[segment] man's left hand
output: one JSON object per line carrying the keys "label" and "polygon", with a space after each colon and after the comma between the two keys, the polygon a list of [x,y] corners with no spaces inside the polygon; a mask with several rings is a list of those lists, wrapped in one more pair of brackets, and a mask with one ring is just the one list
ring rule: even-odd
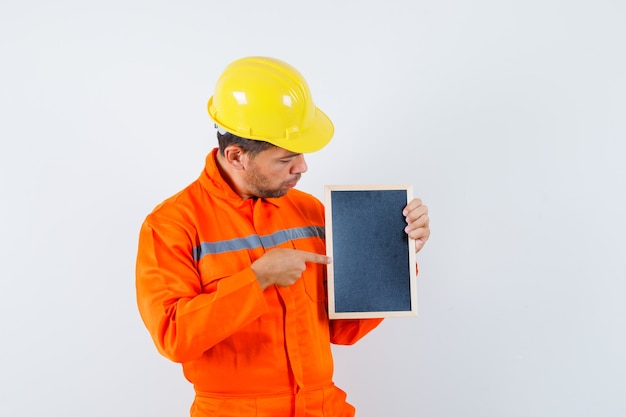
{"label": "man's left hand", "polygon": [[409,202],[403,211],[403,215],[405,216],[407,224],[405,231],[409,237],[415,240],[415,251],[418,252],[423,248],[430,235],[428,208],[423,204],[421,199],[415,198]]}

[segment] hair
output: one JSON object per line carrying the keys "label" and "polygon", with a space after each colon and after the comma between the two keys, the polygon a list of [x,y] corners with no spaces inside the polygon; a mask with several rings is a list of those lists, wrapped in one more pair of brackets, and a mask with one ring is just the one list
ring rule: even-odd
{"label": "hair", "polygon": [[225,148],[230,145],[238,146],[246,153],[253,157],[261,152],[276,146],[268,142],[243,138],[235,135],[229,132],[222,134],[218,132],[217,135],[219,151],[222,156],[224,155]]}

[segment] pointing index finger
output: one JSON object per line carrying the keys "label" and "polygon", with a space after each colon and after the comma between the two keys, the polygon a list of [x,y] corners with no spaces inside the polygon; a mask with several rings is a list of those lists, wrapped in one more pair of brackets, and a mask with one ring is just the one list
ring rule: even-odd
{"label": "pointing index finger", "polygon": [[299,251],[302,255],[305,262],[321,264],[329,264],[333,261],[330,257],[323,255],[317,253],[299,250]]}

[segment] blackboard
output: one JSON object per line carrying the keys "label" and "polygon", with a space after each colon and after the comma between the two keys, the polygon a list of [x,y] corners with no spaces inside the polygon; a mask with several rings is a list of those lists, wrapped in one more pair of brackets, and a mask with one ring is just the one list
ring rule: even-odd
{"label": "blackboard", "polygon": [[412,196],[412,187],[408,185],[326,185],[325,192],[326,241],[328,255],[334,260],[328,267],[329,318],[363,318],[413,316],[417,315],[415,243],[404,231],[406,224],[402,211]]}

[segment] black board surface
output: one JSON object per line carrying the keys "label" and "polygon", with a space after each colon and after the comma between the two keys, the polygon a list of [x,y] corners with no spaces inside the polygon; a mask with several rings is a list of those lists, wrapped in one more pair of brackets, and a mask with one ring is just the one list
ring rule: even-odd
{"label": "black board surface", "polygon": [[414,253],[411,249],[414,244],[404,231],[406,224],[402,211],[410,198],[411,186],[326,186],[326,228],[327,251],[334,261],[328,268],[329,298],[329,313],[331,318],[384,317],[416,315],[415,276]]}

